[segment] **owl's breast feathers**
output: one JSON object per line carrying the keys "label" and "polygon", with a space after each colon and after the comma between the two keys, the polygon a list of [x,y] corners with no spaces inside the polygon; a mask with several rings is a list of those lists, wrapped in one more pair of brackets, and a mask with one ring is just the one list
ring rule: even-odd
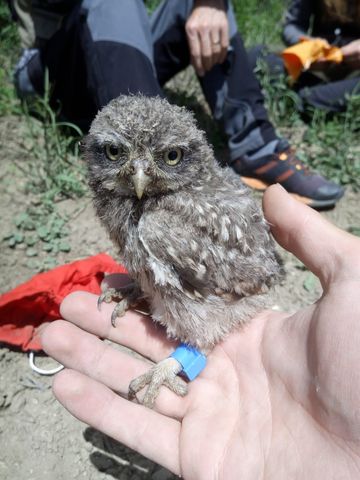
{"label": "owl's breast feathers", "polygon": [[[200,190],[194,195],[188,195],[187,191],[165,196],[155,202],[150,202],[143,212],[138,222],[131,227],[136,230],[129,240],[132,244],[125,247],[124,260],[130,271],[141,280],[147,272],[146,288],[149,289],[149,280],[155,290],[170,290],[200,301],[210,296],[222,297],[225,303],[232,302],[244,297],[265,292],[278,276],[279,270],[278,260],[265,222],[259,210],[252,200],[242,191],[230,195],[227,189],[223,188],[209,194]],[[142,254],[136,251],[140,247]]]}

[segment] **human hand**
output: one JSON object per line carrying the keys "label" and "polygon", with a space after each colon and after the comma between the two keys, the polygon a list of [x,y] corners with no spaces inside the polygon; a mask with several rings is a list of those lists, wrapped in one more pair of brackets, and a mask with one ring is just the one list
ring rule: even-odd
{"label": "human hand", "polygon": [[[320,58],[311,63],[311,64],[309,68],[310,71],[315,72],[325,72],[334,67],[334,62],[330,61],[325,58]],[[309,37],[306,39],[313,40],[320,40],[327,48],[331,48],[331,46],[327,40],[323,38],[319,37]]]}
{"label": "human hand", "polygon": [[250,479],[257,478],[283,480],[293,478],[311,480],[320,478],[357,479],[360,466],[360,321],[360,240],[332,226],[316,212],[294,200],[279,186],[271,186],[264,195],[264,211],[277,241],[301,260],[320,278],[324,292],[318,301],[292,315],[267,311],[260,314],[246,327],[229,335],[226,340],[216,346],[208,357],[208,365],[195,381],[189,383],[189,394],[181,399],[163,387],[153,410],[128,401],[117,394],[125,395],[130,381],[148,368],[148,364],[106,344],[99,337],[127,346],[156,362],[168,356],[175,346],[148,317],[131,312],[118,319],[116,329],[109,324],[113,305],[104,305],[101,312],[96,309],[97,296],[82,292],[74,293],[64,300],[61,310],[64,319],[51,324],[42,337],[46,352],[63,363],[67,368],[55,377],[53,388],[57,398],[74,416],[109,435],[186,479]]}
{"label": "human hand", "polygon": [[360,69],[360,39],[351,42],[341,48],[341,49],[343,56],[343,61],[353,70],[355,70]]}
{"label": "human hand", "polygon": [[208,71],[216,64],[222,64],[226,58],[229,42],[229,28],[226,10],[223,0],[195,0],[193,10],[187,21],[185,26],[191,57],[191,62],[199,76],[203,76]]}

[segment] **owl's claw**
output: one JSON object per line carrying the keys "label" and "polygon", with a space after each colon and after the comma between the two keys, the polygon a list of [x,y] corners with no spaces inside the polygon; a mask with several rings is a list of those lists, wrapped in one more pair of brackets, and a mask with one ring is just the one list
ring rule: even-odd
{"label": "owl's claw", "polygon": [[159,393],[161,387],[163,384],[179,396],[185,396],[187,393],[187,384],[180,378],[176,375],[182,370],[182,367],[176,359],[172,358],[167,358],[154,366],[147,372],[131,381],[129,387],[128,396],[129,400],[135,399],[138,392],[140,392],[147,384],[148,387],[141,403],[148,408],[153,408],[156,399]]}
{"label": "owl's claw", "polygon": [[116,305],[111,315],[111,323],[113,327],[116,327],[116,319],[122,316],[127,312],[125,311],[129,308],[130,304],[129,300],[126,298],[124,298]]}
{"label": "owl's claw", "polygon": [[101,306],[103,302],[108,303],[114,301],[117,303],[111,315],[111,323],[113,327],[116,327],[116,319],[124,315],[129,308],[136,305],[141,297],[138,289],[124,290],[118,290],[114,288],[106,288],[100,295],[97,302],[97,306],[99,311],[101,310]]}
{"label": "owl's claw", "polygon": [[107,288],[106,290],[101,293],[99,297],[97,302],[97,306],[98,310],[101,310],[101,305],[103,302],[108,303],[110,303],[115,300],[121,300],[123,297],[122,293],[114,288]]}

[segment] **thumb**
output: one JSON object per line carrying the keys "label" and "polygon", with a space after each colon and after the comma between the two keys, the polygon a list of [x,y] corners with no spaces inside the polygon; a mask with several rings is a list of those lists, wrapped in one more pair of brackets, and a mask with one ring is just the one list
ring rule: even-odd
{"label": "thumb", "polygon": [[342,272],[356,269],[357,275],[360,267],[360,240],[353,236],[341,230],[323,218],[319,213],[299,202],[289,195],[284,188],[277,184],[268,188],[264,195],[263,206],[265,217],[269,223],[273,234],[277,242],[284,248],[292,253],[310,269],[320,280],[323,286],[327,286],[335,276]]}

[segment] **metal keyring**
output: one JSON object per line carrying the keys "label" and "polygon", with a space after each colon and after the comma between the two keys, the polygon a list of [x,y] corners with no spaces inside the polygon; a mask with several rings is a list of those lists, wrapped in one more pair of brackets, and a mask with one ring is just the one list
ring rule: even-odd
{"label": "metal keyring", "polygon": [[29,364],[31,369],[37,373],[41,375],[46,375],[48,376],[53,375],[61,371],[64,367],[62,364],[52,369],[47,370],[40,368],[36,366],[34,360],[35,356],[35,352],[31,351],[29,354]]}

